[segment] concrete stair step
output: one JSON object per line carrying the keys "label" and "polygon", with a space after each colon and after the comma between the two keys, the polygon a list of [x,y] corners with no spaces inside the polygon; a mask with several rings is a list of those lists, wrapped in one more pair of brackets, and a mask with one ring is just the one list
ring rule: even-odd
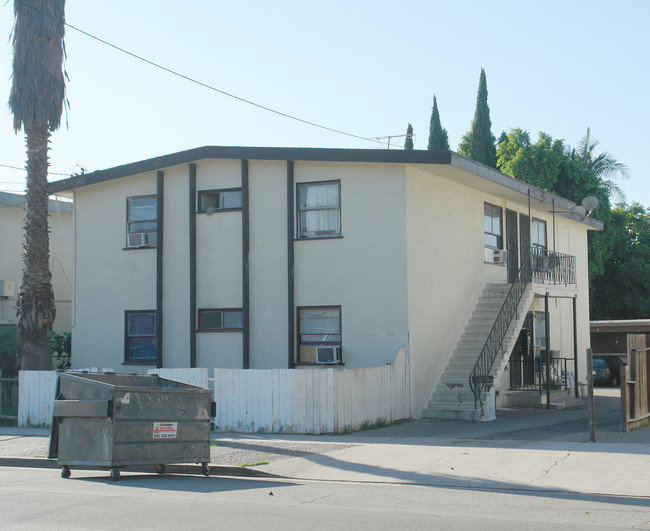
{"label": "concrete stair step", "polygon": [[454,405],[453,407],[447,404],[437,407],[440,405],[431,405],[424,410],[423,413],[424,418],[442,419],[451,420],[462,420],[475,422],[480,420],[480,411],[474,408],[473,401],[471,405],[472,406],[463,404]]}

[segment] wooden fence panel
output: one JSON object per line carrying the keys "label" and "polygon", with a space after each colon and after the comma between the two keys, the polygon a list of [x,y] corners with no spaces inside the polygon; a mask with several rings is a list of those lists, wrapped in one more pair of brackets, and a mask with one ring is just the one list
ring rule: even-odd
{"label": "wooden fence panel", "polygon": [[18,427],[32,427],[36,426],[45,427],[51,426],[53,407],[55,396],[57,380],[57,371],[19,371],[19,389],[18,422]]}
{"label": "wooden fence panel", "polygon": [[[258,370],[214,369],[214,397],[217,407],[215,423],[219,431],[249,432],[330,433],[357,429],[365,424],[371,425],[379,420],[388,422],[411,417],[408,357],[401,348],[393,363],[385,366],[353,369],[335,368],[281,369]],[[51,422],[57,375],[56,371],[21,371],[19,382],[19,403],[18,420],[19,426],[48,426]],[[210,383],[208,369],[156,369],[148,371],[162,377],[202,387],[209,387]]]}
{"label": "wooden fence panel", "polygon": [[215,369],[214,393],[217,410],[215,424],[219,431],[251,432],[328,433],[357,429],[365,424],[370,425],[378,421],[388,422],[411,417],[408,358],[401,348],[393,364],[376,367],[352,369],[330,368],[275,369],[263,370]]}
{"label": "wooden fence panel", "polygon": [[628,430],[642,425],[650,421],[650,390],[649,386],[650,374],[650,350],[646,346],[646,334],[628,334],[628,365],[623,367],[621,372],[624,377],[621,382],[621,402],[623,429]]}

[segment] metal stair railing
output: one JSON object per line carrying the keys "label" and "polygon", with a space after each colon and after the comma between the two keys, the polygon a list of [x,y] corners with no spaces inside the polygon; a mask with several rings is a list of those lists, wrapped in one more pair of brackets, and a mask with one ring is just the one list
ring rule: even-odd
{"label": "metal stair railing", "polygon": [[483,415],[483,402],[481,398],[482,393],[493,384],[493,378],[490,373],[497,356],[502,347],[503,340],[513,319],[517,313],[517,309],[526,288],[532,279],[532,265],[530,249],[528,250],[512,284],[474,367],[469,376],[469,386],[474,395],[474,408],[480,403],[481,415]]}

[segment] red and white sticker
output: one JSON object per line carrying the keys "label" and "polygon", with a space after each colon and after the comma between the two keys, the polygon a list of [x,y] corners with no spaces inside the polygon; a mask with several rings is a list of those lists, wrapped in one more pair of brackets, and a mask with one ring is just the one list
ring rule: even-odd
{"label": "red and white sticker", "polygon": [[177,438],[177,422],[153,422],[153,439],[173,439]]}

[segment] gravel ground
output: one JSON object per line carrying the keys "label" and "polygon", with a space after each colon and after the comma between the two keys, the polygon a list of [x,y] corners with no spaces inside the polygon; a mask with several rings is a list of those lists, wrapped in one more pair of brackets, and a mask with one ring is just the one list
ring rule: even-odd
{"label": "gravel ground", "polygon": [[238,439],[234,440],[219,440],[211,444],[211,464],[222,465],[232,465],[253,464],[263,462],[271,462],[296,457],[304,457],[308,455],[326,453],[331,451],[349,448],[356,445],[341,443],[327,443],[296,441],[280,441]]}
{"label": "gravel ground", "polygon": [[[327,443],[304,441],[282,441],[256,440],[241,438],[235,439],[219,439],[211,442],[211,464],[229,466],[249,465],[262,462],[269,462],[296,457],[303,457],[307,455],[324,453],[351,447],[356,445],[341,443]],[[46,458],[49,450],[49,437],[44,435],[20,434],[22,435],[0,435],[0,457]]]}

